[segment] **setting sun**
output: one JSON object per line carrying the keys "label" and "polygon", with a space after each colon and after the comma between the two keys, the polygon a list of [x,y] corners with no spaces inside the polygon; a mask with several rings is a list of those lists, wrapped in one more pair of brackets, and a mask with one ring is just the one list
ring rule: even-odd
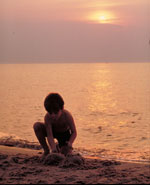
{"label": "setting sun", "polygon": [[92,13],[88,16],[88,20],[96,23],[108,24],[112,24],[116,23],[117,19],[115,15],[111,12],[103,11],[99,12],[96,12]]}
{"label": "setting sun", "polygon": [[102,22],[106,22],[107,21],[107,17],[104,15],[103,15],[99,17],[99,20]]}

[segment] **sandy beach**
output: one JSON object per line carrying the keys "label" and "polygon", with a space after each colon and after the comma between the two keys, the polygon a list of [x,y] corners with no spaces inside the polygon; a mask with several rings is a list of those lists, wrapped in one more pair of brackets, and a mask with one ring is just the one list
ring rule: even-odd
{"label": "sandy beach", "polygon": [[73,156],[65,157],[57,154],[53,155],[51,154],[45,160],[41,161],[40,158],[42,151],[12,147],[4,146],[0,146],[0,184],[96,184],[100,183],[107,184],[150,184],[150,164],[131,163],[121,162],[118,161],[84,158],[79,154],[74,154]]}

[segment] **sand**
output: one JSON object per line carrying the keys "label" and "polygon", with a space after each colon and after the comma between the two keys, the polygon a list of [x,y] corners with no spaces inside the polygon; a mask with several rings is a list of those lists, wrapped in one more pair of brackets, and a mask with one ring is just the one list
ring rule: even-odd
{"label": "sand", "polygon": [[58,154],[51,154],[47,156],[44,160],[41,160],[41,152],[34,150],[3,146],[0,146],[0,184],[62,184],[109,184],[150,184],[150,164],[132,163],[122,162],[118,161],[106,160],[83,158],[80,154],[76,154],[70,155],[66,157],[62,155]]}

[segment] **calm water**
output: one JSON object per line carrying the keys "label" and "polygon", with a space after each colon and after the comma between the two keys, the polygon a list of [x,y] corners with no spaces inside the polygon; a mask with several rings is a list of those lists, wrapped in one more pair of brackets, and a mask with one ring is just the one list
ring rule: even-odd
{"label": "calm water", "polygon": [[149,157],[150,155],[150,63],[89,63],[71,64],[65,63],[63,64],[0,64],[0,119],[0,134],[1,142],[5,140],[18,141],[23,142],[23,140],[33,142],[37,142],[37,141],[32,128],[33,123],[37,121],[42,121],[45,114],[43,103],[45,96],[50,92],[58,92],[63,96],[65,103],[65,108],[71,112],[74,118],[78,132],[78,136],[74,144],[75,149],[84,155],[108,158],[138,161],[150,161]]}

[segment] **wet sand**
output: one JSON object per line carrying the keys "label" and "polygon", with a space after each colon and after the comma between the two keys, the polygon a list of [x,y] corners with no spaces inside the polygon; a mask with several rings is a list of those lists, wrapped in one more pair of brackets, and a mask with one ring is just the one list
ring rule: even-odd
{"label": "wet sand", "polygon": [[104,184],[150,184],[150,164],[132,163],[123,162],[110,160],[104,160],[96,159],[84,158],[79,154],[75,154],[71,156],[65,157],[61,155],[57,154],[51,154],[41,161],[41,151],[19,148],[14,147],[0,146],[0,184],[62,184],[99,184],[97,183]]}

